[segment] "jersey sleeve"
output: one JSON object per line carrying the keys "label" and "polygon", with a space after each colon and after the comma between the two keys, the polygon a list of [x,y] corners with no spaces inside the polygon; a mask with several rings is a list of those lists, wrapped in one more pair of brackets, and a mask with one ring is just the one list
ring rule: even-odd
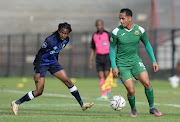
{"label": "jersey sleeve", "polygon": [[95,45],[93,37],[95,35],[93,34],[91,42],[91,49],[95,49]]}
{"label": "jersey sleeve", "polygon": [[117,42],[117,34],[119,30],[120,29],[116,28],[112,31],[110,42],[111,45],[115,46]]}
{"label": "jersey sleeve", "polygon": [[49,48],[51,47],[50,42],[48,38],[46,38],[40,49],[41,50],[45,51]]}
{"label": "jersey sleeve", "polygon": [[48,38],[46,38],[39,51],[38,50],[37,58],[35,63],[36,63],[35,67],[36,71],[36,73],[40,73],[40,64],[42,56],[44,55],[46,51],[50,46],[50,44]]}
{"label": "jersey sleeve", "polygon": [[109,55],[111,63],[112,69],[117,68],[116,61],[115,47],[117,42],[117,32],[120,30],[117,28],[113,30],[111,35],[110,44]]}
{"label": "jersey sleeve", "polygon": [[145,48],[149,55],[153,63],[157,62],[156,61],[154,54],[153,49],[149,41],[148,40],[145,30],[141,27],[139,27],[142,34],[140,38],[145,47]]}
{"label": "jersey sleeve", "polygon": [[111,38],[111,33],[107,32],[109,38],[109,42]]}

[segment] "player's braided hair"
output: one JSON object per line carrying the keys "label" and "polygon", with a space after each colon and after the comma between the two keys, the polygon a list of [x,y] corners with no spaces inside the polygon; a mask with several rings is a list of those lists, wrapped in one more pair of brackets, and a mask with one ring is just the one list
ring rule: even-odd
{"label": "player's braided hair", "polygon": [[58,31],[57,29],[54,33],[53,31],[53,34],[57,34],[58,32],[59,30],[60,32],[61,28],[64,28],[69,30],[69,34],[72,30],[71,27],[71,25],[66,22],[62,23],[61,22],[58,26]]}
{"label": "player's braided hair", "polygon": [[59,30],[62,28],[68,29],[70,33],[72,31],[71,26],[71,25],[66,22],[63,23],[60,23],[58,27],[58,31]]}

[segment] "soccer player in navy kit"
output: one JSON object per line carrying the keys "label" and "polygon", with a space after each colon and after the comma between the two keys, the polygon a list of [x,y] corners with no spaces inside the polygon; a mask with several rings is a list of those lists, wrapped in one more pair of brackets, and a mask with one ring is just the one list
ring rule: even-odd
{"label": "soccer player in navy kit", "polygon": [[39,96],[43,93],[44,88],[46,71],[48,70],[49,72],[63,82],[69,89],[69,90],[71,93],[76,99],[80,105],[83,111],[95,104],[93,103],[83,103],[80,96],[76,86],[71,82],[62,66],[58,63],[58,55],[60,50],[66,46],[69,41],[69,37],[68,36],[71,31],[72,31],[71,26],[71,25],[65,22],[66,23],[60,23],[58,27],[58,30],[53,33],[53,34],[46,38],[43,44],[37,54],[33,64],[35,64],[34,65],[35,74],[34,79],[36,87],[36,90],[28,92],[27,94],[18,100],[16,101],[12,101],[11,106],[12,104],[12,109],[14,114],[17,115],[18,113],[18,109],[19,107],[23,102],[31,100]]}

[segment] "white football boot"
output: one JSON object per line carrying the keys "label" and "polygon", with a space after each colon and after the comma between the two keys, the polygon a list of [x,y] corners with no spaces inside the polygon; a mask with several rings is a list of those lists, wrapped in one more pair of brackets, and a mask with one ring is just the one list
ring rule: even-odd
{"label": "white football boot", "polygon": [[11,104],[13,113],[16,115],[18,114],[18,109],[20,105],[15,103],[15,101],[12,101]]}
{"label": "white football boot", "polygon": [[94,104],[95,103],[84,103],[82,107],[83,112],[84,111],[88,108],[92,107]]}

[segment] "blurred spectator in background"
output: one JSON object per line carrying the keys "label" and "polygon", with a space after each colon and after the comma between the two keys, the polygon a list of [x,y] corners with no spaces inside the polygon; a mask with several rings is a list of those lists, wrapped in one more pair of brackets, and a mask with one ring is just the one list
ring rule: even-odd
{"label": "blurred spectator in background", "polygon": [[176,74],[173,76],[168,78],[168,79],[170,82],[171,87],[173,88],[177,88],[179,84],[180,78],[180,60],[179,58],[177,65]]}
{"label": "blurred spectator in background", "polygon": [[105,80],[109,74],[111,65],[109,55],[110,40],[109,42],[111,36],[110,33],[105,30],[104,29],[104,24],[103,20],[99,19],[97,19],[95,25],[96,23],[97,30],[98,31],[94,33],[92,37],[91,46],[91,52],[88,65],[91,70],[92,66],[92,61],[95,54],[96,52],[96,67],[98,74],[100,82],[101,89],[102,95],[98,98],[96,99],[106,99],[110,97],[111,89],[103,90],[102,87],[105,83]]}

